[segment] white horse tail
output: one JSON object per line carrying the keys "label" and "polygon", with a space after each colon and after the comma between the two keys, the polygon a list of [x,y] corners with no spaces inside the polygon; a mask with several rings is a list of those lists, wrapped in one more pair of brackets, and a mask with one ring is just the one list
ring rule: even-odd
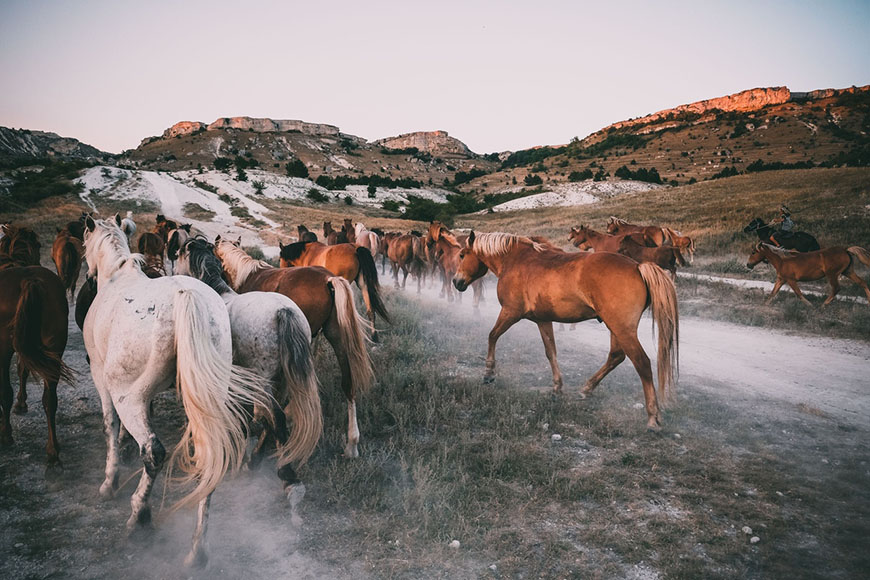
{"label": "white horse tail", "polygon": [[280,446],[278,452],[278,461],[279,467],[295,461],[303,465],[314,451],[322,432],[322,418],[320,398],[312,358],[308,324],[301,311],[283,307],[277,313],[277,336],[282,376],[283,380],[279,384],[283,392],[275,393],[280,404],[285,404],[285,413],[292,423],[292,430],[286,444]]}
{"label": "white horse tail", "polygon": [[334,291],[335,310],[338,322],[341,343],[348,359],[354,394],[363,393],[370,389],[374,379],[374,373],[371,360],[367,348],[367,331],[370,324],[360,316],[355,306],[352,292],[349,284],[343,277],[332,277],[328,279],[332,286]]}
{"label": "white horse tail", "polygon": [[675,285],[671,278],[657,265],[650,263],[640,263],[638,267],[639,272],[648,289],[651,312],[654,324],[658,327],[658,344],[657,371],[659,386],[659,393],[662,399],[662,406],[673,398],[679,372],[679,317]]}
{"label": "white horse tail", "polygon": [[194,489],[174,505],[172,509],[198,502],[212,493],[228,471],[238,469],[243,461],[247,435],[243,427],[249,415],[243,407],[257,404],[267,409],[272,407],[266,388],[267,382],[253,373],[232,365],[229,353],[221,353],[210,338],[212,325],[210,313],[196,293],[188,289],[178,291],[175,298],[175,330],[177,361],[176,384],[188,421],[184,432],[173,453],[171,465],[177,460],[179,467],[186,475],[183,480],[196,482]]}
{"label": "white horse tail", "polygon": [[847,247],[847,252],[859,260],[865,265],[870,266],[870,254],[867,250],[862,247],[858,246]]}

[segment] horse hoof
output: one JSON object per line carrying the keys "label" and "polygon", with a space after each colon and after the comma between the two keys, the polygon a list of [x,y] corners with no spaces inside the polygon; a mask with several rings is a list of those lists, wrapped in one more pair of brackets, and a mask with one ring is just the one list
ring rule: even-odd
{"label": "horse hoof", "polygon": [[204,549],[193,549],[186,557],[184,561],[184,566],[187,568],[194,568],[201,569],[205,568],[208,563],[208,557]]}
{"label": "horse hoof", "polygon": [[490,384],[494,383],[495,379],[494,376],[490,375],[488,376],[484,376],[483,379],[483,384]]}
{"label": "horse hoof", "polygon": [[56,479],[63,475],[64,471],[62,464],[58,458],[49,459],[45,469],[45,474],[44,474],[47,479]]}
{"label": "horse hoof", "polygon": [[663,430],[662,429],[661,425],[657,423],[653,424],[648,424],[647,427],[647,431],[651,433],[659,433]]}
{"label": "horse hoof", "polygon": [[27,404],[15,404],[12,409],[13,413],[19,415],[23,415],[27,413],[28,412],[28,408]]}
{"label": "horse hoof", "polygon": [[14,441],[11,435],[7,434],[3,434],[5,435],[0,436],[0,447],[10,447],[13,445]]}

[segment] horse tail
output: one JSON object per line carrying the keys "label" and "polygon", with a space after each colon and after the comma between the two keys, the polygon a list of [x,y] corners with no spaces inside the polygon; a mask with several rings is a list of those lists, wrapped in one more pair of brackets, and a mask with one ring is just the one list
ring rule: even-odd
{"label": "horse tail", "polygon": [[679,320],[676,289],[673,281],[660,267],[651,263],[642,263],[637,266],[649,292],[651,312],[654,324],[657,326],[658,334],[657,372],[659,385],[659,393],[663,403],[672,399],[676,386],[679,370]]}
{"label": "horse tail", "polygon": [[865,265],[870,266],[870,252],[862,247],[857,246],[853,246],[846,249],[849,254],[855,257]]}
{"label": "horse tail", "polygon": [[58,273],[62,281],[64,286],[70,294],[71,298],[73,296],[81,265],[81,261],[78,247],[72,241],[65,241],[58,263]]}
{"label": "horse tail", "polygon": [[363,291],[367,304],[373,312],[382,317],[385,321],[391,322],[380,296],[380,286],[379,286],[377,269],[371,253],[367,248],[361,246],[356,248],[356,253],[359,264],[359,273],[357,279],[357,283]]}
{"label": "horse tail", "polygon": [[322,418],[320,398],[312,359],[309,324],[300,310],[289,308],[281,308],[277,313],[277,337],[284,392],[276,395],[282,405],[286,403],[285,410],[292,423],[292,431],[287,442],[278,449],[278,465],[282,466],[292,462],[305,463],[314,451],[322,432]]}
{"label": "horse tail", "polygon": [[327,280],[331,283],[334,293],[334,307],[338,322],[341,345],[347,357],[351,376],[353,393],[363,393],[369,390],[374,380],[374,372],[367,348],[367,338],[366,329],[369,325],[367,321],[359,315],[356,309],[349,283],[343,277],[332,277]]}
{"label": "horse tail", "polygon": [[[42,378],[48,382],[55,382],[62,379],[68,382],[73,381],[73,371],[66,365],[58,354],[48,350],[42,340],[42,327],[44,312],[44,304],[48,296],[48,290],[43,281],[35,278],[26,278],[21,281],[19,298],[12,323],[12,348],[18,353],[19,361],[29,372]],[[65,299],[61,296],[60,301],[65,303]]]}
{"label": "horse tail", "polygon": [[181,438],[173,452],[171,466],[177,464],[185,474],[183,481],[196,481],[193,490],[174,505],[172,509],[198,502],[212,493],[228,471],[239,469],[244,455],[247,436],[244,425],[249,416],[244,406],[260,406],[271,409],[272,404],[267,393],[266,381],[253,373],[231,364],[230,352],[221,352],[210,338],[213,328],[210,313],[200,296],[190,289],[178,290],[175,299],[176,384],[188,421]]}

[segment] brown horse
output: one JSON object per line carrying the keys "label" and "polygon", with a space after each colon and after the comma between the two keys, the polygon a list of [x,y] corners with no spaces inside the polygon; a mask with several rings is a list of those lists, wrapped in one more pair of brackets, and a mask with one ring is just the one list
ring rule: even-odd
{"label": "brown horse", "polygon": [[327,245],[333,245],[345,243],[348,243],[347,235],[344,230],[340,231],[334,230],[330,221],[325,221],[323,224],[323,235]]}
{"label": "brown horse", "polygon": [[604,365],[586,383],[581,393],[590,394],[601,380],[628,356],[637,371],[643,385],[649,429],[660,428],[661,419],[650,362],[637,337],[637,328],[643,312],[649,305],[658,330],[658,370],[659,394],[664,401],[674,389],[678,363],[678,315],[676,291],[673,282],[659,267],[648,263],[638,264],[626,256],[609,253],[569,253],[553,251],[524,237],[496,233],[476,235],[472,231],[468,247],[462,251],[462,261],[453,281],[458,291],[464,291],[470,283],[490,270],[498,277],[498,296],[502,309],[490,334],[484,381],[492,381],[495,367],[495,348],[498,338],[521,318],[531,320],[538,325],[553,375],[554,391],[561,392],[562,378],[557,359],[552,322],[572,323],[596,318],[606,324],[611,333],[610,353]]}
{"label": "brown horse", "polygon": [[166,245],[160,234],[149,232],[144,232],[138,237],[137,247],[137,251],[144,256],[144,262],[142,270],[149,278],[157,278],[166,275],[164,264],[164,256]]}
{"label": "brown horse", "polygon": [[356,244],[356,232],[355,228],[351,219],[345,218],[343,221],[342,232],[344,232],[347,238],[347,242],[352,244]]}
{"label": "brown horse", "polygon": [[569,233],[569,241],[576,247],[584,251],[590,249],[596,252],[606,252],[619,253],[619,246],[623,238],[630,237],[640,245],[645,245],[645,238],[640,234],[620,234],[616,235],[599,232],[584,225],[577,227],[572,227]]}
{"label": "brown horse", "polygon": [[629,237],[624,237],[621,241],[618,248],[618,253],[625,255],[640,263],[646,262],[655,264],[671,273],[672,279],[676,279],[676,265],[688,266],[682,255],[679,248],[671,246],[665,246],[652,248],[639,245],[634,240]]}
{"label": "brown horse", "polygon": [[17,266],[39,266],[41,245],[36,234],[32,229],[25,227],[20,227],[5,223],[2,227],[2,237],[0,237],[0,269]]}
{"label": "brown horse", "polygon": [[52,247],[52,258],[59,276],[69,295],[70,300],[74,299],[76,285],[78,280],[84,256],[83,242],[78,238],[72,235],[68,229],[63,229],[58,232]]}
{"label": "brown horse", "polygon": [[[442,276],[442,287],[440,297],[446,296],[449,302],[453,302],[454,298],[451,282],[460,265],[460,253],[467,243],[468,236],[463,234],[461,240],[438,221],[432,221],[427,234],[426,245],[434,250],[434,259]],[[483,282],[482,278],[473,282],[473,307],[477,309],[483,293]],[[457,294],[460,302],[462,294]]]}
{"label": "brown horse", "polygon": [[152,230],[153,233],[160,235],[165,244],[168,240],[168,236],[171,231],[179,227],[178,223],[173,220],[167,218],[162,214],[156,214],[156,224]]}
{"label": "brown horse", "polygon": [[[408,275],[413,270],[419,271],[419,266],[415,268],[415,263],[416,257],[414,244],[416,237],[407,234],[403,235],[397,235],[390,240],[387,247],[387,254],[392,266],[392,270],[395,288],[399,288],[398,274],[401,269],[404,275],[401,288],[405,288]],[[421,276],[417,275],[417,293],[420,294],[421,290]]]}
{"label": "brown horse", "polygon": [[280,266],[284,268],[292,266],[321,266],[351,282],[355,281],[361,290],[372,329],[372,340],[377,341],[377,333],[375,329],[375,314],[389,322],[389,317],[381,298],[377,270],[371,254],[368,249],[350,244],[341,244],[330,246],[317,242],[300,242],[284,245],[279,242],[280,254]]}
{"label": "brown horse", "polygon": [[769,304],[779,291],[783,283],[787,283],[801,300],[807,304],[811,305],[799,288],[797,281],[813,281],[825,278],[829,283],[830,291],[822,306],[830,304],[840,290],[839,277],[846,276],[863,289],[870,303],[870,289],[865,281],[854,272],[854,258],[870,267],[870,252],[860,246],[844,247],[832,247],[810,252],[801,252],[779,249],[762,241],[755,245],[746,265],[751,269],[760,262],[767,262],[776,269],[777,276],[773,290],[765,302]]}
{"label": "brown horse", "polygon": [[337,358],[341,376],[341,385],[348,403],[348,429],[345,457],[358,457],[359,430],[357,424],[355,398],[370,388],[374,378],[372,365],[366,346],[365,320],[357,313],[349,283],[344,279],[321,267],[275,268],[265,262],[253,259],[240,248],[240,243],[222,239],[218,236],[215,241],[215,253],[220,258],[230,286],[237,292],[264,291],[278,292],[287,296],[299,306],[309,323],[313,337],[321,332],[332,347]]}
{"label": "brown horse", "polygon": [[679,232],[670,228],[664,227],[662,230],[668,239],[671,245],[677,248],[683,252],[687,252],[689,256],[689,262],[692,263],[694,258],[695,248],[695,242],[693,238],[683,235]]}
{"label": "brown horse", "polygon": [[630,224],[626,220],[614,217],[610,217],[607,224],[606,233],[616,235],[637,233],[641,235],[645,241],[641,245],[658,246],[668,243],[668,238],[662,227],[654,226],[645,226],[634,224]]}
{"label": "brown horse", "polygon": [[318,241],[316,233],[311,231],[304,225],[301,224],[297,226],[297,230],[298,240],[304,242],[314,242]]}
{"label": "brown horse", "polygon": [[0,270],[0,445],[11,445],[13,441],[10,419],[13,395],[9,369],[13,352],[18,352],[20,378],[18,412],[26,412],[26,382],[28,372],[40,377],[44,380],[43,404],[48,424],[48,439],[46,448],[49,468],[60,466],[58,441],[56,433],[57,385],[61,379],[72,381],[72,372],[61,360],[67,343],[68,306],[62,282],[55,274],[40,266],[15,266]]}

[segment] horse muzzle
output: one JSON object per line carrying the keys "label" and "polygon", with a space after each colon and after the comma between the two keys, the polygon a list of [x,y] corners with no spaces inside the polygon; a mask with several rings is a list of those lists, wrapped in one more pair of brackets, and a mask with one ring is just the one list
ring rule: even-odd
{"label": "horse muzzle", "polygon": [[452,281],[455,288],[460,292],[464,292],[467,288],[468,284],[465,280],[458,278],[454,278]]}

